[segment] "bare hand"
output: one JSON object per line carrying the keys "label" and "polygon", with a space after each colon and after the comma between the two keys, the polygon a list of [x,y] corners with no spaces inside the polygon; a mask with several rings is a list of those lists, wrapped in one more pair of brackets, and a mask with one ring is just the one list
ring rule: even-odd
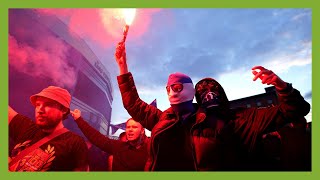
{"label": "bare hand", "polygon": [[[277,90],[282,90],[286,88],[287,87],[287,83],[285,82],[272,71],[264,68],[265,67],[260,66],[256,66],[251,69],[253,70],[252,73],[256,76],[253,79],[253,81],[256,81],[258,78],[262,80],[262,84],[265,84],[270,85],[270,84],[274,85]],[[259,72],[256,70],[260,70]]]}
{"label": "bare hand", "polygon": [[74,111],[70,111],[71,115],[73,116],[74,120],[77,120],[80,116],[81,118],[81,111],[78,109],[74,109]]}
{"label": "bare hand", "polygon": [[118,64],[118,66],[120,71],[120,75],[128,73],[128,67],[126,61],[126,56],[125,43],[123,42],[119,42],[116,48],[115,57]]}
{"label": "bare hand", "polygon": [[118,65],[122,65],[122,64],[126,63],[126,54],[125,43],[121,42],[120,41],[117,45],[115,54],[115,58],[118,64]]}

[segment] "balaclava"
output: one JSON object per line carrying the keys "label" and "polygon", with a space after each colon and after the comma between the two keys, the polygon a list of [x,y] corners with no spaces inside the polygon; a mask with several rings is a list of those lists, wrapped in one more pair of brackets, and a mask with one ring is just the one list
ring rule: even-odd
{"label": "balaclava", "polygon": [[211,78],[205,78],[201,80],[195,85],[196,94],[195,94],[198,105],[207,110],[216,111],[222,114],[228,113],[229,109],[229,102],[224,90],[220,84],[215,80]]}
{"label": "balaclava", "polygon": [[[189,113],[193,111],[193,107],[192,102],[195,94],[195,90],[193,84],[193,83],[190,77],[182,73],[176,72],[177,73],[170,74],[168,79],[167,86],[167,91],[169,100],[172,107],[175,112],[182,114]],[[179,92],[174,92],[173,88],[171,87],[175,84],[182,84],[182,90]]]}

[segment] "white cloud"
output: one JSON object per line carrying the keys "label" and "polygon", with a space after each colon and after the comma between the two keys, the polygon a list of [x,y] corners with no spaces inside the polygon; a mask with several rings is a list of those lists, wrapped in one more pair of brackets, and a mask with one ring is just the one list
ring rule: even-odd
{"label": "white cloud", "polygon": [[253,81],[253,77],[254,77],[251,71],[251,69],[246,69],[242,68],[231,72],[222,74],[220,75],[218,80],[217,80],[223,87],[229,100],[233,100],[242,98],[254,95],[263,93],[265,92],[264,88],[268,86],[259,83],[260,80]]}
{"label": "white cloud", "polygon": [[300,44],[299,43],[300,47],[293,47],[293,49],[298,49],[295,53],[289,52],[283,52],[286,54],[272,57],[271,59],[264,61],[266,62],[264,66],[269,69],[273,70],[275,72],[279,73],[286,72],[291,68],[295,66],[304,66],[312,63],[311,54],[311,42],[304,42]]}
{"label": "white cloud", "polygon": [[308,12],[304,12],[296,15],[291,18],[292,21],[296,21],[301,19],[302,18],[306,16],[311,16],[311,11],[306,11]]}

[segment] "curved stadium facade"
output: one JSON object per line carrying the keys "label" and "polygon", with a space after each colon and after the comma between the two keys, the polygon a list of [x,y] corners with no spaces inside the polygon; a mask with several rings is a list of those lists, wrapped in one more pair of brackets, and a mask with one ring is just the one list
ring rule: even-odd
{"label": "curved stadium facade", "polygon": [[[61,86],[68,89],[72,96],[71,109],[79,108],[82,112],[82,116],[95,128],[105,135],[109,135],[109,129],[112,109],[111,105],[113,100],[113,92],[109,73],[100,61],[92,51],[83,39],[73,33],[70,33],[68,27],[58,17],[45,15],[31,9],[9,9],[9,34],[16,39],[17,44],[27,44],[32,48],[34,44],[30,39],[34,39],[42,33],[43,33],[62,42],[68,49],[66,53],[65,64],[75,71],[76,76],[72,86]],[[13,107],[16,111],[29,117],[34,119],[34,109],[30,103],[29,99],[30,95],[37,93],[44,88],[50,85],[57,85],[57,80],[49,75],[39,77],[31,73],[27,73],[22,71],[14,65],[9,56],[9,105]],[[67,128],[82,136],[84,136],[73,121],[71,115],[64,123]],[[34,33],[21,35],[21,31],[31,28]],[[33,63],[33,59],[27,60]],[[10,52],[11,54],[16,52]]]}

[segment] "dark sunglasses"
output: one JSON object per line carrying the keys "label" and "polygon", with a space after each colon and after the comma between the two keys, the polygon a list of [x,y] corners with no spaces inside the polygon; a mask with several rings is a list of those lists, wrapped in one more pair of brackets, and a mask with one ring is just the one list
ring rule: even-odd
{"label": "dark sunglasses", "polygon": [[169,86],[166,86],[166,89],[168,93],[170,92],[170,88],[175,92],[181,92],[183,89],[183,84],[177,83],[178,84],[173,84]]}

